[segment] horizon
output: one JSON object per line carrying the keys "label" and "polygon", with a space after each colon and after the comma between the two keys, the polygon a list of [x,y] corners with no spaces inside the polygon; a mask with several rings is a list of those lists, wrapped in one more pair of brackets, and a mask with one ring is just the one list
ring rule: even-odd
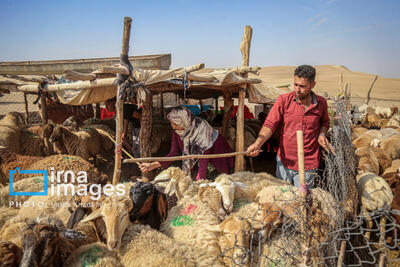
{"label": "horizon", "polygon": [[235,1],[204,1],[198,2],[190,0],[162,1],[149,1],[145,3],[138,1],[90,1],[80,2],[73,0],[67,2],[2,0],[0,4],[1,15],[0,22],[0,33],[4,40],[0,44],[0,61],[35,61],[113,57],[118,57],[121,51],[123,20],[125,16],[132,17],[132,23],[129,56],[136,56],[158,54],[171,54],[171,69],[188,66],[204,62],[207,68],[223,68],[241,65],[240,43],[243,37],[244,26],[249,25],[254,29],[250,52],[250,66],[270,67],[275,66],[295,66],[303,64],[318,65],[341,65],[353,71],[375,74],[387,78],[400,78],[400,37],[398,30],[400,23],[400,2],[387,0],[379,2],[368,0],[325,0],[297,1],[291,0],[275,2],[267,1],[254,1],[250,3]]}

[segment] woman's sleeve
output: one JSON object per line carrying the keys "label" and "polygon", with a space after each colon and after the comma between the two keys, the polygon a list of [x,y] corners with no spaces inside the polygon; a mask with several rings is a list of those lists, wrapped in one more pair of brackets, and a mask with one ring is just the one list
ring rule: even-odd
{"label": "woman's sleeve", "polygon": [[[196,180],[205,179],[206,179],[207,174],[208,170],[208,164],[210,160],[211,159],[204,158],[206,159],[200,159],[199,162],[199,168],[197,173]],[[203,155],[210,154],[210,150],[206,150],[203,154]]]}
{"label": "woman's sleeve", "polygon": [[[181,138],[174,132],[172,132],[172,136],[170,152],[164,157],[169,157],[178,156],[182,154],[179,144],[179,142],[183,142],[179,139]],[[173,161],[160,161],[160,165],[161,164],[163,168],[167,168]]]}

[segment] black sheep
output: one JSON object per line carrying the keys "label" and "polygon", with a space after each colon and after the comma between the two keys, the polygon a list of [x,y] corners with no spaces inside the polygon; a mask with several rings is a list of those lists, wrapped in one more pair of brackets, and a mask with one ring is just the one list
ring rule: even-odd
{"label": "black sheep", "polygon": [[130,197],[132,201],[133,205],[133,209],[130,213],[130,219],[133,223],[133,221],[137,220],[143,224],[148,225],[152,228],[159,230],[162,221],[166,220],[168,213],[168,208],[166,195],[155,188],[154,183],[149,183],[139,182],[130,188]]}

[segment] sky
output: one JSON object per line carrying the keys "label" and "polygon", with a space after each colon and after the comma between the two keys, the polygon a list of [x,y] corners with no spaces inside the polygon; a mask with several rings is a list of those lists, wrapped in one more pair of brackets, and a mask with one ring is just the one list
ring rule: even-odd
{"label": "sky", "polygon": [[170,53],[172,57],[171,68],[183,67],[204,62],[207,68],[231,67],[241,65],[240,43],[242,39],[244,26],[249,24],[253,29],[253,34],[250,53],[250,66],[276,66],[309,64],[314,65],[343,65],[351,70],[380,75],[389,78],[400,78],[400,0],[278,0],[250,1],[200,0],[142,1],[68,0],[64,1],[0,0],[0,61],[53,60],[120,56],[121,48],[123,20],[126,15],[133,19],[129,55],[138,55]]}

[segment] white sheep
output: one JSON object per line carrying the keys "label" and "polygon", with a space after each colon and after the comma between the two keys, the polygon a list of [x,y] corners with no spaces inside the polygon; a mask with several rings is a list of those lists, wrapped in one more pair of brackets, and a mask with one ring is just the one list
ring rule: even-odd
{"label": "white sheep", "polygon": [[160,230],[168,236],[179,242],[196,249],[198,254],[196,259],[198,265],[203,266],[217,265],[222,265],[221,261],[217,260],[220,253],[218,243],[218,239],[215,233],[206,230],[208,225],[217,225],[220,221],[219,219],[215,214],[210,207],[202,202],[197,195],[193,196],[185,196],[177,202],[179,203],[169,211],[167,219],[161,224]]}
{"label": "white sheep", "polygon": [[118,253],[121,259],[121,263],[125,266],[150,266],[154,267],[159,266],[211,266],[206,263],[200,262],[198,260],[198,251],[197,247],[188,246],[185,244],[169,237],[162,233],[153,229],[148,226],[137,224],[130,224],[127,228],[122,238],[122,244]]}
{"label": "white sheep", "polygon": [[108,250],[107,246],[99,242],[94,243],[82,246],[75,250],[71,254],[64,263],[63,266],[68,267],[94,266],[101,267],[99,266],[109,267],[113,266],[114,267],[124,267],[121,263],[117,252],[112,251]]}
{"label": "white sheep", "polygon": [[376,107],[375,109],[375,113],[379,116],[383,118],[390,118],[393,114],[393,110],[391,108],[387,107]]}
{"label": "white sheep", "polygon": [[394,127],[398,129],[399,127],[400,129],[400,114],[395,114],[397,115],[393,115],[390,119],[387,125],[387,127]]}
{"label": "white sheep", "polygon": [[22,126],[20,120],[20,114],[12,112],[14,113],[8,113],[4,118],[0,120],[0,146],[2,146],[8,148],[13,152],[18,153],[20,152],[20,144],[19,140],[20,132],[20,128],[18,127]]}
{"label": "white sheep", "polygon": [[[391,189],[387,182],[382,178],[373,173],[367,172],[356,176],[357,182],[357,187],[361,198],[362,208],[362,213],[367,219],[367,223],[370,230],[373,224],[370,216],[368,211],[373,211],[381,209],[390,210],[393,199],[393,194]],[[383,228],[386,223],[386,218],[387,217],[383,216],[380,221],[381,229],[381,233],[380,242],[383,242],[384,238],[384,228]],[[369,241],[370,235],[370,231],[366,232],[365,236]]]}

